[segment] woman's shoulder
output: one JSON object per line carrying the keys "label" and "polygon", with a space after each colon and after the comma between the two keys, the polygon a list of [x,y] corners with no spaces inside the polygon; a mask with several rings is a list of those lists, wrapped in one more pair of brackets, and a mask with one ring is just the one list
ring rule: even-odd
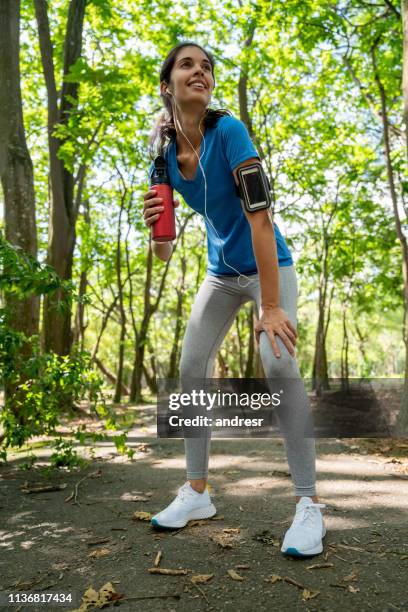
{"label": "woman's shoulder", "polygon": [[218,121],[217,125],[219,130],[223,137],[230,138],[237,138],[245,136],[248,134],[247,128],[244,122],[239,119],[231,114],[223,115]]}
{"label": "woman's shoulder", "polygon": [[228,112],[228,113],[221,115],[218,119],[216,124],[219,129],[224,130],[234,126],[237,122],[240,123],[240,120],[238,119],[232,114]]}

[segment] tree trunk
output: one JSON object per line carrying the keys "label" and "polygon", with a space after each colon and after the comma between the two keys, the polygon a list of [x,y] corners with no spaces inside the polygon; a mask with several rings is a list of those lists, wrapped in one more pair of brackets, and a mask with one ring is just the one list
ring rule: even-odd
{"label": "tree trunk", "polygon": [[403,60],[402,81],[403,101],[404,105],[403,110],[403,115],[404,119],[406,156],[408,162],[408,0],[402,0],[401,6],[403,37]]}
{"label": "tree trunk", "polygon": [[244,375],[245,378],[250,378],[254,377],[254,363],[255,347],[254,324],[254,303],[252,303],[250,308],[248,312],[247,321],[248,326],[249,330],[249,341],[248,348],[247,357]]}
{"label": "tree trunk", "polygon": [[363,360],[364,365],[362,370],[361,376],[364,377],[368,376],[371,369],[371,366],[365,348],[365,344],[367,337],[363,335],[358,325],[357,321],[354,321],[354,324],[358,340],[358,344]]}
{"label": "tree trunk", "polygon": [[229,376],[229,367],[224,358],[220,350],[217,354],[217,365],[216,372],[214,378],[228,378]]}
{"label": "tree trunk", "polygon": [[[326,345],[326,339],[330,315],[330,308],[327,308],[328,271],[328,239],[326,233],[324,234],[323,255],[323,263],[319,283],[318,314],[318,321],[316,330],[314,360],[312,375],[312,389],[316,391],[317,396],[321,395],[323,389],[329,389],[328,372]],[[327,322],[325,320],[327,310],[328,310]]]}
{"label": "tree trunk", "polygon": [[145,364],[143,364],[143,373],[145,377],[145,379],[150,391],[153,395],[157,394],[158,390],[156,379],[156,375],[155,368],[154,359],[155,358],[151,357],[151,360],[153,375],[150,375]]}
{"label": "tree trunk", "polygon": [[[73,343],[78,344],[81,350],[84,350],[85,332],[87,326],[84,322],[84,303],[78,303],[75,318],[75,325],[73,331]],[[80,274],[79,285],[78,297],[82,299],[86,296],[87,287],[88,285],[87,274],[87,270],[82,270]]]}
{"label": "tree trunk", "polygon": [[317,395],[320,396],[323,389],[329,389],[326,343],[327,323],[325,323],[326,307],[325,296],[325,292],[320,286],[319,291],[319,299],[318,320],[316,332],[313,370],[312,377],[312,389],[315,390]]}
{"label": "tree trunk", "polygon": [[119,299],[120,323],[119,354],[118,359],[117,378],[113,401],[119,403],[121,399],[121,394],[123,378],[124,350],[125,348],[126,328],[126,316],[124,308],[123,288],[121,270],[121,242],[122,238],[121,233],[121,229],[122,215],[124,207],[126,194],[126,189],[122,196],[118,222],[116,255],[116,274],[118,283]]}
{"label": "tree trunk", "polygon": [[[384,147],[388,184],[393,208],[396,233],[400,244],[402,259],[403,287],[404,308],[403,337],[405,345],[405,369],[404,392],[397,420],[397,427],[400,434],[406,434],[408,431],[408,248],[407,241],[402,229],[395,183],[392,159],[387,101],[385,89],[380,77],[377,67],[376,56],[376,47],[380,41],[379,37],[373,44],[371,50],[371,55],[374,74],[380,97],[381,103],[381,115],[383,131]],[[407,42],[408,15],[407,2],[402,1],[402,14],[404,35],[403,78],[404,108],[405,129],[407,135],[407,114],[408,102],[406,98],[407,92],[407,76],[408,68],[406,64],[408,60],[407,55]],[[408,140],[407,142],[407,157],[408,155]]]}
{"label": "tree trunk", "polygon": [[148,333],[151,318],[157,310],[161,301],[164,289],[168,271],[174,252],[177,248],[178,243],[181,239],[189,221],[195,213],[190,213],[184,220],[183,224],[180,228],[176,243],[170,258],[166,263],[161,279],[155,302],[152,305],[151,298],[152,277],[153,263],[153,253],[151,245],[151,236],[149,236],[149,242],[147,254],[146,271],[144,295],[144,309],[139,330],[134,320],[133,323],[135,338],[135,354],[131,379],[131,391],[129,401],[131,403],[138,403],[142,401],[142,385],[143,365],[145,353],[145,348],[148,342]]}
{"label": "tree trunk", "polygon": [[[85,314],[85,305],[79,302],[77,308],[75,319],[75,325],[73,333],[73,343],[80,345],[81,350],[84,350],[85,336],[85,332],[87,325],[84,320]],[[84,267],[84,262],[81,256],[81,268],[79,286],[79,297],[83,298],[86,296],[88,284],[88,278],[87,271]],[[86,224],[90,225],[89,203],[89,199],[84,202],[85,209],[83,215]]]}
{"label": "tree trunk", "polygon": [[236,327],[237,331],[238,347],[238,373],[237,377],[242,377],[244,374],[244,348],[241,333],[239,313],[238,313],[235,319]]}
{"label": "tree trunk", "polygon": [[172,348],[170,356],[170,362],[168,374],[168,379],[176,379],[178,370],[178,361],[180,345],[180,341],[182,326],[183,303],[185,290],[185,280],[187,268],[187,263],[184,255],[181,259],[181,276],[177,290],[177,302],[175,320],[175,329]]}
{"label": "tree trunk", "polygon": [[[96,357],[95,355],[94,360],[96,364],[101,371],[111,383],[115,385],[117,381],[115,374],[109,370],[97,356]],[[125,395],[129,395],[130,392],[128,387],[123,383],[122,384],[122,391]]]}
{"label": "tree trunk", "polygon": [[342,310],[343,339],[341,354],[341,389],[342,393],[346,394],[349,390],[349,371],[348,354],[349,342],[347,328],[347,308],[343,303]]}
{"label": "tree trunk", "polygon": [[[408,280],[407,275],[408,273],[407,248],[405,237],[402,233],[398,213],[398,209],[393,202],[393,206],[398,238],[399,238],[403,257],[402,267],[403,269],[404,291],[404,308],[403,337],[405,345],[405,370],[404,389],[399,413],[397,419],[397,427],[401,433],[405,434],[408,430]],[[403,114],[405,126],[405,140],[407,163],[408,161],[408,0],[402,0],[401,5],[401,9],[403,32],[403,76],[402,83],[404,106]],[[387,167],[390,182],[393,183],[393,176],[391,171],[391,178],[388,167],[391,163],[390,158]],[[384,143],[386,151],[389,147],[388,138],[386,143],[384,138]],[[386,127],[387,116],[383,118],[383,125]]]}
{"label": "tree trunk", "polygon": [[[55,78],[53,54],[46,0],[34,0],[42,61],[48,100],[48,133],[50,168],[50,206],[47,263],[52,266],[62,279],[71,281],[72,275],[73,254],[76,240],[75,227],[81,197],[74,198],[74,177],[71,171],[65,168],[63,161],[58,158],[59,149],[65,143],[52,135],[58,123],[67,124],[70,112],[78,97],[78,83],[66,82],[64,77],[68,74],[70,68],[82,54],[82,34],[86,0],[71,0],[68,11],[68,17],[65,37],[63,79],[60,108],[58,105],[58,95]],[[71,325],[71,308],[66,308],[61,314],[57,310],[58,302],[65,297],[63,289],[46,296],[44,302],[43,335],[43,343],[45,351],[52,351],[61,356],[70,354],[72,342]]]}
{"label": "tree trunk", "polygon": [[153,309],[151,304],[150,293],[152,282],[153,254],[151,246],[151,239],[150,237],[147,258],[145,285],[144,294],[144,309],[142,321],[139,330],[135,330],[136,336],[136,342],[133,369],[132,371],[130,397],[129,400],[132,403],[140,403],[142,400],[142,387],[141,383],[142,379],[144,357],[150,320],[153,313]]}
{"label": "tree trunk", "polygon": [[[22,248],[26,252],[37,258],[37,241],[34,184],[32,163],[26,142],[21,98],[19,61],[20,53],[20,0],[1,0],[0,5],[0,175],[4,194],[5,214],[5,238],[12,244]],[[31,296],[26,299],[18,299],[5,292],[5,305],[9,312],[9,325],[14,330],[22,332],[28,337],[38,333],[40,304],[39,296]],[[27,361],[32,353],[30,344],[25,342],[16,358],[15,369],[18,378],[12,384],[6,381],[5,388],[5,398],[13,406],[12,399],[18,386],[25,380],[18,365]],[[24,401],[21,390],[19,400]],[[15,410],[21,404],[15,403]]]}

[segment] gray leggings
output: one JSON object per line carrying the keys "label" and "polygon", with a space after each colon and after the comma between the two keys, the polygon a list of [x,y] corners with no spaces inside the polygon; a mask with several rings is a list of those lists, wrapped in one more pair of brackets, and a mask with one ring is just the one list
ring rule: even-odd
{"label": "gray leggings", "polygon": [[[248,276],[252,281],[245,287],[238,285],[237,276],[206,276],[196,296],[186,330],[183,342],[180,364],[180,378],[212,378],[215,358],[222,343],[232,324],[241,305],[251,300],[255,301],[259,312],[261,297],[259,274]],[[315,481],[315,439],[304,435],[305,424],[310,416],[310,403],[303,381],[297,386],[301,395],[294,404],[275,408],[284,443],[294,488],[295,496],[316,496]],[[280,357],[276,358],[266,332],[260,332],[260,354],[266,378],[297,378],[301,380],[301,375],[295,357],[291,356],[280,337],[274,335],[280,351]],[[187,479],[196,479],[207,478],[211,435],[198,438],[184,438],[187,469]],[[298,288],[295,266],[279,266],[280,296],[280,307],[284,309],[293,325],[297,328],[297,306]],[[240,282],[244,285],[248,282],[244,277]]]}

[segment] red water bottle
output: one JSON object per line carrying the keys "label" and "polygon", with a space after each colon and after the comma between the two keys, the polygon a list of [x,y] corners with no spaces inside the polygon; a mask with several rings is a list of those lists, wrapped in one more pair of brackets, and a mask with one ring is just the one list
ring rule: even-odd
{"label": "red water bottle", "polygon": [[159,213],[159,218],[151,225],[152,237],[153,241],[162,242],[170,241],[176,238],[175,215],[173,200],[173,190],[171,186],[167,172],[166,162],[163,156],[159,155],[154,161],[154,169],[151,176],[150,184],[150,188],[156,191],[156,197],[164,198],[161,204],[165,209]]}

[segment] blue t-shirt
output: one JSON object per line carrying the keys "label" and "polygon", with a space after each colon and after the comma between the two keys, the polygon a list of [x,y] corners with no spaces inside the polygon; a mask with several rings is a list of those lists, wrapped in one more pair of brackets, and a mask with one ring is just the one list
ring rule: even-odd
{"label": "blue t-shirt", "polygon": [[[175,140],[171,140],[164,152],[170,181],[173,189],[180,193],[191,208],[204,217],[207,233],[208,264],[207,273],[215,276],[245,274],[257,274],[257,265],[253,250],[250,225],[242,208],[240,198],[236,195],[234,177],[231,171],[249,158],[259,157],[244,123],[233,116],[225,115],[220,118],[214,127],[206,127],[204,134],[205,150],[201,163],[205,173],[207,185],[207,199],[206,212],[211,221],[212,226],[205,217],[204,212],[205,195],[203,175],[199,164],[194,179],[187,179],[182,176],[178,167]],[[274,229],[277,246],[279,266],[288,266],[293,264],[293,258],[278,227],[274,222]],[[225,265],[222,253],[221,244],[223,248],[225,262],[234,267],[238,272]],[[199,156],[204,152],[204,145],[202,141]],[[149,171],[150,178],[154,166],[152,162]]]}

